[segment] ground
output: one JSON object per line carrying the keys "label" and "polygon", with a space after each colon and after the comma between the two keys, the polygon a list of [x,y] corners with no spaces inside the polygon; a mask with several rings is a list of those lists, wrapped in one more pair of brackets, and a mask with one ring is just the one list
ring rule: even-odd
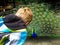
{"label": "ground", "polygon": [[60,38],[42,38],[40,39],[27,39],[25,43],[23,44],[26,45],[60,45]]}

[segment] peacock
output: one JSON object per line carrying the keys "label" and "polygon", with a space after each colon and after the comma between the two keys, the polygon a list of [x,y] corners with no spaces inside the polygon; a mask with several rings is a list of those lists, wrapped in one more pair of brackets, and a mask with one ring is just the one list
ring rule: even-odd
{"label": "peacock", "polygon": [[32,35],[31,36],[32,38],[36,38],[37,37],[36,30],[34,28],[32,31]]}

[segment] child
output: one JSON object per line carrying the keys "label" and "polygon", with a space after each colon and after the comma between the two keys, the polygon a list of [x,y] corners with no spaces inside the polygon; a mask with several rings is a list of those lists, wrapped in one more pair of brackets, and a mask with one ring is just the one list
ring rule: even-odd
{"label": "child", "polygon": [[23,45],[23,44],[25,40],[27,35],[26,26],[31,22],[32,18],[32,12],[29,8],[25,7],[26,8],[20,8],[15,15],[11,14],[8,15],[3,18],[0,18],[0,31],[1,35],[0,33],[0,38],[3,38],[0,40],[0,44],[3,45]]}

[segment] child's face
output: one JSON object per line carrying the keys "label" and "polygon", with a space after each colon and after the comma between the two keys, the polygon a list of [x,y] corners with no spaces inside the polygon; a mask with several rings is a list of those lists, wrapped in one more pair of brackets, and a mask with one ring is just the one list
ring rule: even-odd
{"label": "child's face", "polygon": [[27,25],[31,22],[32,18],[32,12],[29,8],[25,7],[27,8],[21,8],[17,11],[16,15],[22,19],[26,24]]}

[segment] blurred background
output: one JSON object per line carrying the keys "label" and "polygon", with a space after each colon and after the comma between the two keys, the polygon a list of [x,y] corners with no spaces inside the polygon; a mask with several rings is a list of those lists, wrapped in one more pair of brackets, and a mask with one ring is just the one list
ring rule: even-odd
{"label": "blurred background", "polygon": [[[27,40],[29,39],[29,41],[26,41],[26,43],[25,43],[26,45],[30,45],[31,44],[31,45],[44,45],[45,44],[45,45],[52,45],[52,43],[55,45],[60,45],[59,41],[60,42],[60,39],[53,40],[54,38],[60,38],[60,0],[0,0],[0,17],[3,17],[9,14],[13,14],[16,13],[17,10],[19,9],[20,7],[29,7],[32,11],[33,12],[33,19],[30,24],[27,26],[27,30],[28,30],[28,37],[27,37]],[[37,40],[40,40],[40,38],[45,39],[43,41],[41,40],[41,41],[37,41]],[[36,44],[34,44],[34,41],[39,43],[38,44],[36,43]],[[49,39],[47,39],[47,36]],[[53,38],[53,39],[50,39],[50,38]],[[49,40],[48,42],[47,40]],[[55,44],[56,42],[57,44]],[[30,40],[30,39],[32,39]],[[33,40],[31,41],[31,40]],[[54,41],[56,41],[54,42]],[[51,42],[53,42],[51,43]],[[36,38],[37,38],[37,39]],[[46,39],[47,39],[47,40]],[[52,41],[53,40],[53,41]],[[33,41],[33,42],[32,41]],[[46,41],[46,42],[45,41]],[[27,43],[28,42],[28,43]],[[41,42],[41,43],[40,43]]]}

